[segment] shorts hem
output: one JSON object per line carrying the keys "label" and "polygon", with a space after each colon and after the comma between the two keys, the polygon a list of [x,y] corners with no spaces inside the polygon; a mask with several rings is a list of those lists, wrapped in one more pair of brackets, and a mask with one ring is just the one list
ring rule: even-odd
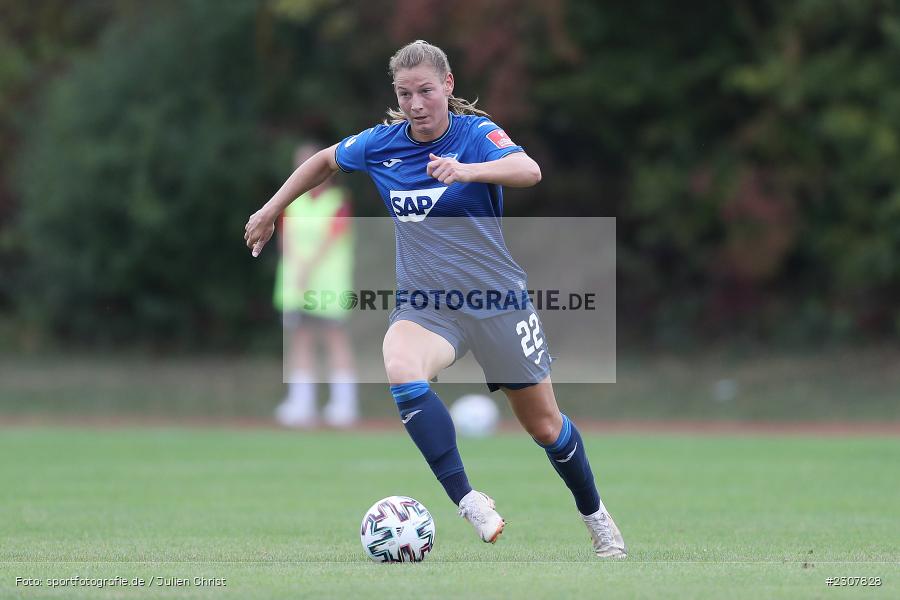
{"label": "shorts hem", "polygon": [[[541,382],[539,381],[535,382],[519,383],[486,383],[488,388],[491,393],[499,390],[502,388],[506,388],[512,390],[519,390],[536,385]],[[542,377],[541,381],[544,379]]]}

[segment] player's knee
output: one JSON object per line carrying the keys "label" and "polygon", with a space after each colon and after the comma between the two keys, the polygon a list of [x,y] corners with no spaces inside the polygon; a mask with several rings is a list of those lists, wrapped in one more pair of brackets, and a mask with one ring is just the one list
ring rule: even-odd
{"label": "player's knee", "polygon": [[555,423],[553,419],[548,418],[546,419],[541,419],[527,425],[526,430],[536,442],[544,446],[550,445],[556,442],[560,433],[559,423]]}
{"label": "player's knee", "polygon": [[420,362],[410,357],[399,355],[385,356],[384,363],[388,380],[391,385],[395,385],[414,381],[418,381],[426,379]]}

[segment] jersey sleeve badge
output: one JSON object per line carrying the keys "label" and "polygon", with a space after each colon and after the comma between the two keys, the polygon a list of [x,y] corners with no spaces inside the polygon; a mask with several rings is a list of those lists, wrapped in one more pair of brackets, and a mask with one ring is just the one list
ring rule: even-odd
{"label": "jersey sleeve badge", "polygon": [[495,129],[485,136],[499,149],[507,148],[508,147],[516,145],[508,136],[503,129]]}

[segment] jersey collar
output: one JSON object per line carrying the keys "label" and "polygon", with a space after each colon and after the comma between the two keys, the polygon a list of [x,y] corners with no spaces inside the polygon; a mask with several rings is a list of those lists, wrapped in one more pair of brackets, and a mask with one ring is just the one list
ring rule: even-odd
{"label": "jersey collar", "polygon": [[447,137],[453,127],[454,121],[454,114],[450,111],[448,111],[448,127],[442,135],[434,140],[426,142],[421,142],[414,139],[410,134],[411,124],[407,121],[404,130],[407,139],[416,145],[425,146],[437,143]]}

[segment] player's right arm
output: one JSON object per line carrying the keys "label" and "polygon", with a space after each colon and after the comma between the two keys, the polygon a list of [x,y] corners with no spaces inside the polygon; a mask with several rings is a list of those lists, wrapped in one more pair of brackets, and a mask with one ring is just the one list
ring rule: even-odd
{"label": "player's right arm", "polygon": [[339,170],[335,157],[338,143],[318,152],[298,167],[266,204],[249,218],[245,228],[245,241],[253,256],[257,257],[274,233],[276,219],[291,202],[322,183]]}

